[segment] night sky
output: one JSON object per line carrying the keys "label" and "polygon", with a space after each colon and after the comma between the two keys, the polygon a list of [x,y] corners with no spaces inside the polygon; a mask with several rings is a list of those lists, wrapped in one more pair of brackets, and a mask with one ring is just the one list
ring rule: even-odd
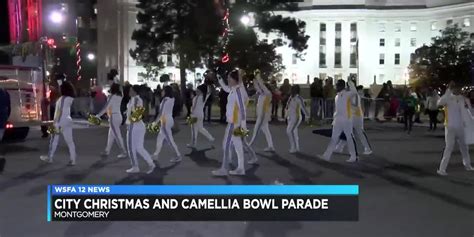
{"label": "night sky", "polygon": [[9,30],[8,13],[7,0],[0,0],[0,45],[5,44],[9,44]]}

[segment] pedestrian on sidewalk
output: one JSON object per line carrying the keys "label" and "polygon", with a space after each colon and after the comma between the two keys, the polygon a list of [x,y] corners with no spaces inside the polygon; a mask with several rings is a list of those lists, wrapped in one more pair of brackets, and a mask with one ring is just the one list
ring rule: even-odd
{"label": "pedestrian on sidewalk", "polygon": [[285,109],[287,105],[291,95],[291,88],[292,88],[289,82],[289,79],[284,79],[284,81],[279,90],[281,94],[281,102],[282,106],[281,117],[284,121],[286,119],[285,112],[286,112]]}
{"label": "pedestrian on sidewalk", "polygon": [[440,99],[438,103],[439,106],[444,106],[445,114],[445,141],[446,145],[444,149],[443,156],[437,173],[442,176],[448,175],[446,171],[456,140],[457,142],[462,156],[464,168],[468,171],[474,171],[474,169],[471,164],[469,149],[465,139],[465,130],[467,126],[474,122],[472,116],[468,110],[471,108],[470,102],[461,93],[461,87],[453,82],[451,82],[445,93]]}
{"label": "pedestrian on sidewalk", "polygon": [[69,150],[70,160],[68,165],[72,166],[76,165],[76,151],[75,144],[73,138],[73,121],[71,117],[71,107],[73,103],[75,96],[75,89],[73,85],[69,82],[63,82],[60,87],[61,96],[58,100],[56,104],[56,112],[54,116],[53,124],[55,132],[51,134],[51,138],[49,147],[49,151],[47,155],[40,156],[41,160],[49,163],[53,163],[53,157],[56,151],[59,140],[59,136],[61,133],[67,145]]}
{"label": "pedestrian on sidewalk", "polygon": [[439,111],[438,102],[440,98],[437,91],[432,88],[430,88],[428,92],[428,96],[427,98],[425,108],[426,106],[426,111],[429,116],[429,125],[430,123],[429,131],[435,131],[437,128],[438,119],[437,118]]}

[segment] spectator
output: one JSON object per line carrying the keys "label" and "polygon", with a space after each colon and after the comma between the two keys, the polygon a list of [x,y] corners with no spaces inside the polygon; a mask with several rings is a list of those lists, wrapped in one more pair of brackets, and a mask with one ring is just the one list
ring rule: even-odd
{"label": "spectator", "polygon": [[282,85],[280,87],[281,98],[282,106],[282,111],[281,115],[282,119],[286,119],[285,114],[285,109],[283,108],[286,108],[289,98],[290,98],[291,86],[289,82],[289,79],[284,79],[284,81]]}
{"label": "spectator", "polygon": [[438,124],[437,118],[439,110],[438,106],[438,102],[440,98],[437,91],[433,89],[430,88],[428,93],[429,93],[428,97],[427,98],[425,108],[426,108],[426,112],[429,116],[430,125],[429,130],[430,131],[435,131],[437,128],[437,122]]}
{"label": "spectator", "polygon": [[281,99],[281,93],[278,89],[276,80],[274,79],[273,79],[270,84],[270,89],[272,93],[272,118],[277,119],[278,115],[279,103],[280,105]]}
{"label": "spectator", "polygon": [[174,118],[180,115],[182,111],[183,104],[183,100],[181,94],[178,84],[174,83],[173,82],[170,86],[172,87],[173,91],[173,97],[175,100],[174,106],[173,109],[173,118]]}
{"label": "spectator", "polygon": [[157,115],[158,117],[161,101],[161,92],[162,90],[160,85],[157,85],[157,86],[154,92],[154,100],[155,116],[155,120]]}
{"label": "spectator", "polygon": [[105,105],[107,101],[107,97],[103,91],[102,87],[100,86],[95,86],[94,91],[94,95],[92,105],[92,113],[95,114],[99,113],[100,111]]}
{"label": "spectator", "polygon": [[206,120],[210,123],[211,122],[212,114],[212,106],[214,102],[215,89],[214,84],[215,79],[216,81],[216,77],[215,75],[212,71],[208,70],[204,75],[204,84],[207,85],[207,93],[205,106],[204,111],[204,120]]}
{"label": "spectator", "polygon": [[[11,105],[9,93],[4,89],[0,87],[0,143],[2,142],[6,124],[11,112]],[[4,151],[0,151],[0,173],[3,172],[5,166],[6,160],[3,156]]]}
{"label": "spectator", "polygon": [[402,105],[404,117],[404,124],[405,124],[404,128],[407,133],[410,134],[412,130],[413,120],[417,104],[418,103],[416,98],[412,93],[411,89],[406,89],[402,101]]}
{"label": "spectator", "polygon": [[325,80],[325,84],[323,88],[324,106],[324,114],[325,118],[332,118],[334,113],[334,107],[335,101],[336,91],[334,87],[333,80],[330,76],[329,78]]}
{"label": "spectator", "polygon": [[186,117],[189,117],[191,115],[192,99],[194,91],[193,89],[193,85],[190,83],[189,83],[186,88],[186,90],[184,94],[185,98],[184,97],[184,102],[187,110],[187,114]]}
{"label": "spectator", "polygon": [[127,112],[127,106],[130,100],[130,91],[131,85],[127,83],[126,83],[123,88],[123,96],[120,109],[123,118],[122,125],[125,124],[127,117],[126,110]]}
{"label": "spectator", "polygon": [[222,123],[226,123],[226,109],[228,93],[224,90],[222,88],[219,92],[219,98],[220,116],[220,122]]}
{"label": "spectator", "polygon": [[[45,96],[43,96],[41,100],[41,120],[43,121],[47,121],[49,120],[48,111],[49,101],[47,97]],[[41,125],[42,138],[47,138],[48,136],[47,130],[48,126],[46,125]]]}
{"label": "spectator", "polygon": [[310,94],[312,99],[311,104],[311,120],[319,120],[320,118],[320,111],[323,100],[323,86],[322,82],[319,78],[315,77],[313,82],[310,87]]}

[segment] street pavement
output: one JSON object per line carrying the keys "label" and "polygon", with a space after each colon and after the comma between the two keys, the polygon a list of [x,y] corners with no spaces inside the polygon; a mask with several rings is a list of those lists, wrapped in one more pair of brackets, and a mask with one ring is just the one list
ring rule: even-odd
{"label": "street pavement", "polygon": [[[374,155],[361,157],[360,162],[353,164],[346,163],[347,155],[335,155],[331,164],[315,157],[326,149],[329,139],[312,133],[313,127],[302,126],[300,130],[301,154],[288,153],[288,142],[283,124],[271,126],[277,152],[273,154],[262,151],[265,146],[263,134],[259,138],[255,148],[260,157],[259,166],[247,166],[247,177],[216,178],[211,176],[211,171],[219,167],[222,154],[221,141],[224,131],[224,125],[214,123],[210,125],[205,124],[216,138],[215,149],[202,137],[197,151],[184,147],[189,141],[190,132],[184,121],[180,121],[180,131],[175,134],[175,140],[185,156],[180,164],[174,165],[168,161],[174,155],[169,146],[165,146],[159,159],[156,171],[149,175],[141,174],[129,175],[124,172],[130,165],[128,159],[116,160],[117,148],[108,159],[102,159],[99,155],[106,143],[107,127],[91,127],[79,123],[74,133],[78,155],[78,166],[67,168],[68,155],[66,146],[61,139],[54,164],[44,164],[39,159],[40,154],[46,154],[49,140],[40,138],[39,130],[33,129],[27,140],[22,143],[5,145],[7,161],[6,169],[0,176],[0,237],[23,236],[43,236],[47,237],[64,236],[159,236],[208,237],[218,236],[233,237],[254,237],[355,236],[412,237],[474,236],[474,173],[463,170],[459,151],[455,152],[448,169],[449,177],[438,177],[436,172],[444,145],[443,131],[428,133],[425,128],[417,127],[411,135],[403,133],[401,125],[370,123],[366,127],[374,150]],[[359,209],[359,222],[60,222],[46,223],[46,186],[51,184],[264,184],[360,184]],[[150,153],[154,152],[155,138],[148,133],[145,146]],[[146,168],[143,160],[139,160],[142,168]]]}

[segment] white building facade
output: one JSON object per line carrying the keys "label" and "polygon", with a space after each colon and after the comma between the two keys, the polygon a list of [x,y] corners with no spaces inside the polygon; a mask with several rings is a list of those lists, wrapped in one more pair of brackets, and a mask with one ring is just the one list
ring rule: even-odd
{"label": "white building facade", "polygon": [[[310,37],[305,55],[301,59],[295,57],[295,52],[287,47],[280,47],[276,50],[282,57],[285,70],[281,72],[281,76],[297,84],[305,84],[314,77],[344,79],[353,74],[359,75],[359,83],[366,86],[375,83],[380,84],[390,80],[395,84],[405,84],[408,80],[408,67],[412,53],[423,44],[430,44],[433,37],[439,36],[439,31],[450,25],[457,24],[470,33],[474,33],[474,2],[470,0],[333,0],[308,0],[301,4],[302,10],[295,12],[282,14],[296,17],[306,22],[306,32]],[[130,36],[137,26],[135,17],[137,12],[134,0],[98,0],[98,53],[99,75],[103,75],[112,68],[118,68],[121,75],[121,79],[133,83],[141,83],[145,82],[138,74],[144,71],[129,55],[129,49],[135,46]],[[170,65],[163,72],[171,75],[173,80],[179,81],[179,70],[175,67],[177,59],[172,54],[162,59]],[[191,82],[200,78],[203,68],[189,73],[187,79]],[[261,35],[268,40],[276,40],[276,35]]]}

